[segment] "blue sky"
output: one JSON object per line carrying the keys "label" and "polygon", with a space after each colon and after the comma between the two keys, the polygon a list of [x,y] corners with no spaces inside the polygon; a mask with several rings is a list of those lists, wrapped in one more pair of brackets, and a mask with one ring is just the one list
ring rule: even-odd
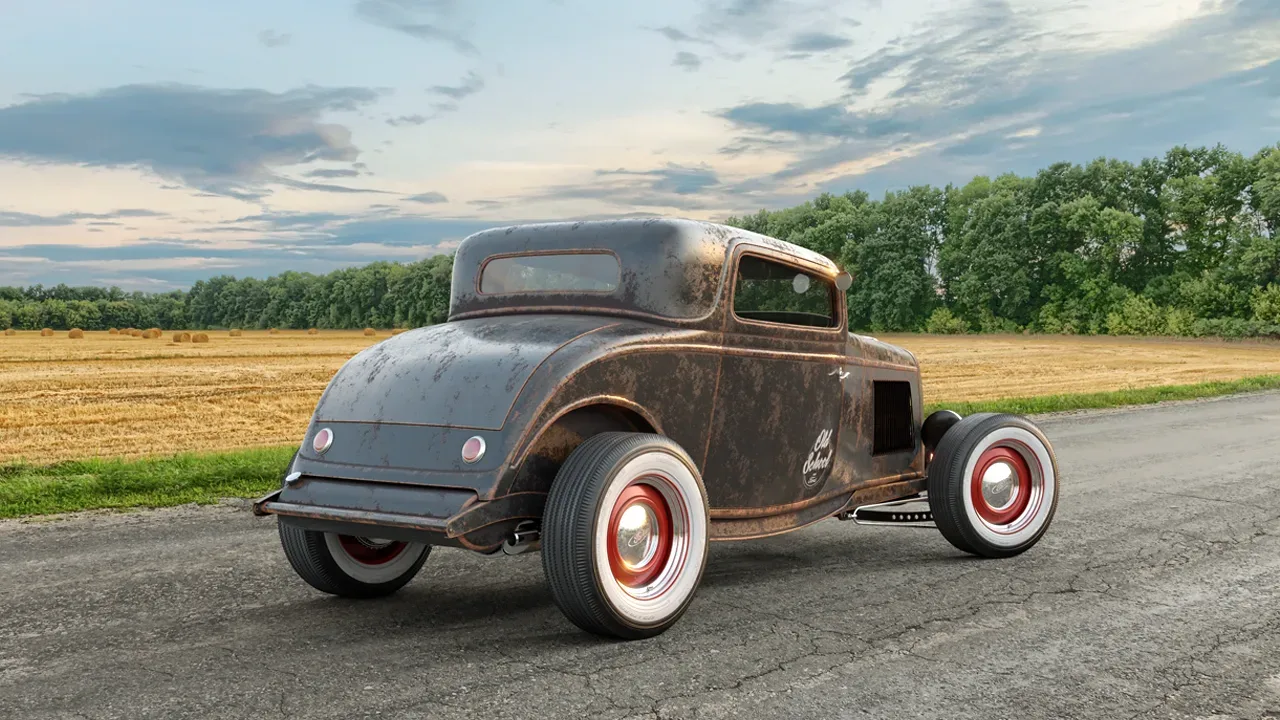
{"label": "blue sky", "polygon": [[288,269],[321,272],[380,259],[411,260],[446,251],[476,229],[528,220],[662,214],[709,219],[795,204],[820,192],[864,189],[875,195],[914,184],[962,182],[976,174],[1028,173],[1057,160],[1084,162],[1101,155],[1137,160],[1179,144],[1224,145],[1248,153],[1280,140],[1280,2],[1269,0],[653,0],[642,3],[563,0],[282,0],[272,3],[139,0],[0,0],[0,284],[115,284],[129,289],[166,290],[218,273],[264,276]]}

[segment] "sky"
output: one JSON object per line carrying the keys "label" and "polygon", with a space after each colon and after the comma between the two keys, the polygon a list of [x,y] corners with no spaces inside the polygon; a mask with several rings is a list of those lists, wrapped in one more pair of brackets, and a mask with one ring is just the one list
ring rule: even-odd
{"label": "sky", "polygon": [[305,0],[189,2],[166,0],[0,0],[0,285],[116,285],[129,290],[166,291],[218,274],[264,277],[287,270],[318,272],[380,260],[409,261],[452,250],[470,232],[518,222],[667,214],[708,220],[794,205],[823,192],[867,191],[873,196],[919,184],[941,185],[1010,171],[1027,174],[1056,161],[1087,162],[1102,155],[1136,161],[1179,145],[1223,145],[1246,154],[1280,141],[1280,0],[645,0]]}

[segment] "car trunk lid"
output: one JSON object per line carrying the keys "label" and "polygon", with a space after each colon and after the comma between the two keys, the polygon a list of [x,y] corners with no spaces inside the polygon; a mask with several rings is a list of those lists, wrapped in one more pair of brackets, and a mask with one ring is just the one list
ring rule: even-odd
{"label": "car trunk lid", "polygon": [[515,315],[454,321],[398,334],[355,355],[337,372],[316,407],[314,423],[343,422],[421,425],[488,430],[500,430],[523,384],[546,359],[576,338],[615,323],[616,319],[586,315]]}

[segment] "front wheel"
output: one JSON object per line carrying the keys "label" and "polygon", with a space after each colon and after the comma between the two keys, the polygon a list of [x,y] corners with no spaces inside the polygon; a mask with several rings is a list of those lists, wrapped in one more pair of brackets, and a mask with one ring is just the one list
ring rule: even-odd
{"label": "front wheel", "polygon": [[430,553],[431,547],[425,544],[339,534],[302,529],[278,520],[278,531],[287,559],[300,577],[314,588],[323,592],[347,598],[372,598],[390,595],[408,583],[418,572]]}
{"label": "front wheel", "polygon": [[1009,557],[1025,551],[1037,543],[1047,530],[1056,511],[1059,485],[1056,459],[1049,441],[1034,424],[1022,417],[1005,414],[979,413],[965,418],[946,431],[938,445],[928,472],[928,498],[936,525],[948,541],[962,551],[985,557]]}
{"label": "front wheel", "polygon": [[570,454],[557,474],[548,496],[542,530],[542,560],[553,596],[563,613],[580,628],[596,634],[632,640],[655,636],[672,626],[686,610],[701,580],[707,558],[709,521],[705,489],[693,462],[678,444],[660,435],[612,432],[591,436]]}

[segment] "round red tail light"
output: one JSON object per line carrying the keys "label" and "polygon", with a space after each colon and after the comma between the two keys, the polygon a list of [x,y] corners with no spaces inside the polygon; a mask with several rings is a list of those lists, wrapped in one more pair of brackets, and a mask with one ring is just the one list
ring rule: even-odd
{"label": "round red tail light", "polygon": [[473,436],[464,443],[462,450],[462,459],[467,463],[474,463],[483,457],[486,447],[485,441],[480,436]]}
{"label": "round red tail light", "polygon": [[323,454],[331,447],[333,440],[333,431],[328,428],[324,428],[317,432],[312,441],[313,450],[318,454]]}

